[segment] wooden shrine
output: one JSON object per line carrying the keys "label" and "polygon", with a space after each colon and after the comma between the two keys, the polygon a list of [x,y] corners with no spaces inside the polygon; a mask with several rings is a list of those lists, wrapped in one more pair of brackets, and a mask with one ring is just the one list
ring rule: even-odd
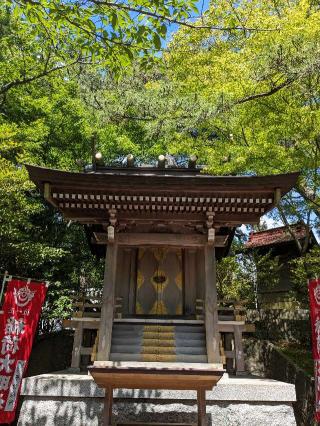
{"label": "wooden shrine", "polygon": [[78,366],[81,353],[81,332],[86,322],[90,328],[98,328],[98,336],[96,360],[90,371],[97,383],[107,389],[104,424],[109,425],[111,421],[112,389],[117,387],[151,389],[195,389],[198,393],[198,425],[205,425],[205,390],[213,388],[223,373],[220,351],[220,333],[236,330],[238,370],[244,370],[241,333],[246,325],[235,327],[236,321],[219,321],[216,282],[216,260],[227,254],[237,225],[258,223],[261,216],[273,208],[294,185],[298,177],[298,173],[268,176],[213,176],[205,174],[191,162],[189,167],[166,167],[162,158],[155,167],[134,167],[131,160],[126,167],[97,167],[88,173],[68,172],[27,165],[31,180],[38,186],[47,201],[57,208],[65,219],[83,223],[96,252],[105,253],[105,270],[100,318],[78,318],[79,328],[75,335],[73,366]]}
{"label": "wooden shrine", "polygon": [[256,232],[251,232],[249,239],[244,246],[245,252],[255,252],[260,255],[265,255],[269,254],[272,259],[277,258],[280,269],[278,282],[270,287],[269,282],[261,282],[257,290],[257,300],[259,308],[268,309],[294,309],[295,306],[299,306],[300,302],[295,300],[292,296],[292,290],[294,287],[292,280],[291,261],[301,256],[301,250],[308,252],[311,249],[318,244],[315,236],[311,228],[302,223],[292,224],[289,230],[287,226],[283,226]]}

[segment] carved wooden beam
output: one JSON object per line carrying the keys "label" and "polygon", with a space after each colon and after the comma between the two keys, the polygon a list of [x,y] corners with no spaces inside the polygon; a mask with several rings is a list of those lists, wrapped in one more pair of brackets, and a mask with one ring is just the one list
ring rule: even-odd
{"label": "carved wooden beam", "polygon": [[277,188],[275,189],[274,202],[276,206],[280,201],[281,197],[281,190],[280,188]]}
{"label": "carved wooden beam", "polygon": [[209,228],[208,231],[208,244],[213,245],[215,244],[215,228]]}
{"label": "carved wooden beam", "polygon": [[207,215],[207,219],[206,223],[208,230],[208,244],[213,245],[215,244],[215,228],[213,227],[214,219],[214,213],[212,212],[207,212],[206,215]]}
{"label": "carved wooden beam", "polygon": [[[208,243],[208,238],[206,235],[194,234],[178,234],[156,233],[117,233],[117,241],[119,245],[126,246],[160,246],[183,247],[202,247]],[[98,244],[108,244],[110,241],[107,233],[99,232],[93,232],[94,238],[92,242]],[[215,247],[224,247],[227,245],[228,235],[215,235],[214,242]]]}
{"label": "carved wooden beam", "polygon": [[44,184],[44,198],[50,203],[56,207],[58,207],[58,203],[53,198],[51,194],[51,188],[49,183],[47,182],[45,183]]}
{"label": "carved wooden beam", "polygon": [[116,213],[116,211],[114,210],[109,210],[109,225],[107,228],[107,233],[108,241],[109,243],[113,243],[115,239],[115,226],[117,222]]}

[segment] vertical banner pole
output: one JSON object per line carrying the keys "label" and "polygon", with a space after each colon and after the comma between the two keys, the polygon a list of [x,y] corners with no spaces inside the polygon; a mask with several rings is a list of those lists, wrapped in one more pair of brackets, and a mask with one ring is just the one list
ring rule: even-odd
{"label": "vertical banner pole", "polygon": [[315,395],[315,418],[316,422],[320,422],[320,278],[309,280],[308,285],[309,296],[310,306],[310,316],[312,331],[312,352],[314,361]]}
{"label": "vertical banner pole", "polygon": [[6,282],[7,282],[8,280],[9,282],[12,277],[8,275],[8,271],[5,271],[3,279],[2,284],[0,295],[0,307],[2,306],[3,296]]}

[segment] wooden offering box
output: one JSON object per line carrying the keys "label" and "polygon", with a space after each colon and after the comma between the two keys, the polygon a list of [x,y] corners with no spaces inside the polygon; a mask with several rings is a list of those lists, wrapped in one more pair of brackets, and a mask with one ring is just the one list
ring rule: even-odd
{"label": "wooden offering box", "polygon": [[89,370],[97,384],[106,389],[106,398],[103,419],[103,426],[111,426],[113,393],[113,388],[140,389],[162,389],[185,390],[197,390],[198,417],[198,426],[206,426],[206,408],[205,391],[213,388],[222,376],[224,371],[219,364],[196,364],[189,363],[183,364],[159,362],[125,362],[97,361]]}

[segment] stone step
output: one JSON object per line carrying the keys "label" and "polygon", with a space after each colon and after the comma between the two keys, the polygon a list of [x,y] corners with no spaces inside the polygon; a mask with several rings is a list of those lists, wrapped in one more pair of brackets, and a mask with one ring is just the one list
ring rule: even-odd
{"label": "stone step", "polygon": [[114,323],[113,328],[115,330],[140,331],[138,330],[153,331],[173,331],[194,332],[203,332],[205,326],[199,325],[162,325],[137,324],[119,323]]}
{"label": "stone step", "polygon": [[110,361],[134,361],[157,362],[170,362],[203,363],[207,363],[207,356],[203,355],[167,354],[145,354],[119,353],[111,352],[110,357]]}
{"label": "stone step", "polygon": [[112,337],[112,345],[130,345],[137,346],[135,345],[152,346],[168,346],[170,347],[174,345],[176,347],[195,347],[205,346],[206,343],[204,338],[202,339],[184,339],[180,338],[172,339],[163,339],[153,338],[143,339],[140,337],[133,337],[124,339],[121,337]]}
{"label": "stone step", "polygon": [[114,323],[113,328],[116,329],[123,329],[132,330],[143,329],[153,331],[170,330],[172,331],[177,329],[185,331],[199,331],[203,330],[204,326],[202,325],[197,325],[173,324],[175,325],[170,324],[166,325],[167,324],[146,324],[140,323],[142,324],[120,323]]}
{"label": "stone step", "polygon": [[122,335],[137,335],[148,334],[146,335],[170,334],[174,333],[175,335],[182,336],[191,336],[204,335],[205,333],[203,329],[202,330],[189,332],[184,330],[181,330],[177,329],[173,331],[168,330],[156,331],[139,329],[133,330],[121,329],[117,328],[119,329],[113,329],[113,335],[121,334]]}
{"label": "stone step", "polygon": [[122,344],[124,345],[112,345],[112,351],[118,353],[126,353],[149,354],[179,354],[202,355],[206,355],[206,351],[204,347],[185,347],[181,346],[177,347],[173,346],[169,347],[170,346],[150,346],[132,345],[128,345]]}
{"label": "stone step", "polygon": [[207,362],[205,331],[203,325],[174,324],[149,324],[115,323],[113,327],[111,350],[111,360],[118,361],[147,361],[180,362]]}
{"label": "stone step", "polygon": [[165,332],[159,333],[149,332],[133,334],[134,333],[122,333],[114,332],[112,336],[113,339],[123,339],[121,340],[129,339],[130,341],[135,339],[138,340],[146,340],[144,341],[153,340],[162,340],[166,338],[168,341],[173,340],[188,341],[192,341],[196,342],[200,340],[205,340],[205,333],[194,333],[190,334],[182,333],[175,333],[171,332],[167,333]]}
{"label": "stone step", "polygon": [[133,422],[135,423],[129,422],[131,423],[117,423],[117,426],[197,426],[196,423],[150,423],[148,422],[149,423],[142,422],[144,423],[138,422]]}

